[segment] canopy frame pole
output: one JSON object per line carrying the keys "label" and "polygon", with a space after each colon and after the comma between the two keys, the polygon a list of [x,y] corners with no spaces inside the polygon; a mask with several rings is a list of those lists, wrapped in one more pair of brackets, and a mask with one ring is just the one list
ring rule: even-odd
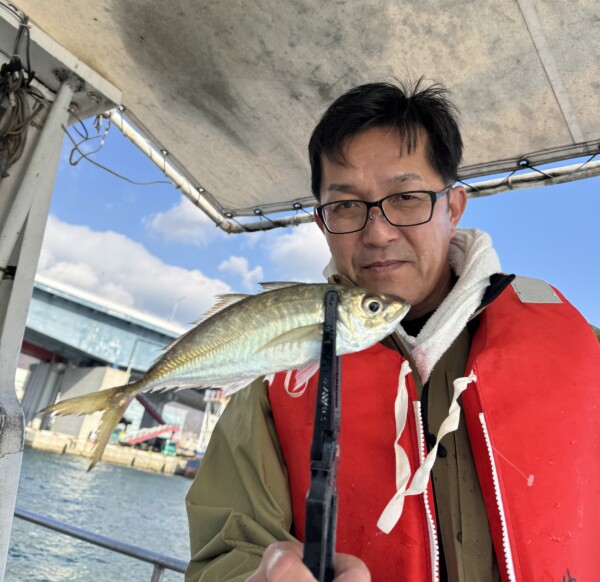
{"label": "canopy frame pole", "polygon": [[[0,500],[0,582],[4,579],[24,445],[24,416],[15,389],[15,374],[24,334],[27,314],[31,297],[56,174],[59,162],[63,137],[63,129],[68,123],[70,105],[75,89],[73,82],[67,78],[61,84],[36,143],[32,144],[33,152],[30,159],[25,155],[10,170],[16,181],[16,193],[11,204],[4,207],[0,219],[0,340]],[[8,195],[9,180],[4,179],[0,191],[0,196]],[[28,130],[28,139],[35,139],[35,134]]]}
{"label": "canopy frame pole", "polygon": [[158,152],[143,135],[126,120],[119,109],[113,109],[106,114],[119,131],[147,156],[182,193],[219,227],[226,232],[237,232],[235,225],[224,217],[202,194],[203,190],[193,186],[186,177],[167,160],[165,154]]}

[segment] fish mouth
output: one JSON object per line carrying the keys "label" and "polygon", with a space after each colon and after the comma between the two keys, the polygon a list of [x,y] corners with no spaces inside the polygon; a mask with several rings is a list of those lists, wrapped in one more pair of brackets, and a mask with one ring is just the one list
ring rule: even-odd
{"label": "fish mouth", "polygon": [[385,315],[385,319],[388,323],[392,323],[396,324],[400,322],[409,311],[411,306],[403,299],[396,296],[386,295],[386,300],[389,306],[388,311]]}
{"label": "fish mouth", "polygon": [[386,317],[387,322],[391,324],[396,325],[403,319],[410,309],[410,305],[406,305],[401,308],[396,310],[392,313],[390,313],[389,317]]}

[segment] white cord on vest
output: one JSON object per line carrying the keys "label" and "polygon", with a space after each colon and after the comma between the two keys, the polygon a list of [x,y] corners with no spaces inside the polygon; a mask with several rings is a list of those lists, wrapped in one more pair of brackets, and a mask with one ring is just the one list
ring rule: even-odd
{"label": "white cord on vest", "polygon": [[377,523],[377,527],[385,533],[389,533],[395,526],[401,517],[406,496],[421,494],[426,490],[430,474],[437,455],[438,445],[442,438],[459,427],[460,407],[457,401],[461,393],[467,388],[468,384],[476,380],[476,376],[472,373],[467,377],[458,378],[453,382],[454,391],[448,414],[440,426],[435,444],[423,462],[414,474],[409,489],[406,488],[410,475],[410,467],[406,453],[399,444],[399,438],[405,426],[408,407],[408,393],[406,383],[406,377],[411,370],[408,361],[404,361],[401,368],[395,407],[397,435],[394,445],[396,460],[396,483],[397,491],[385,508]]}

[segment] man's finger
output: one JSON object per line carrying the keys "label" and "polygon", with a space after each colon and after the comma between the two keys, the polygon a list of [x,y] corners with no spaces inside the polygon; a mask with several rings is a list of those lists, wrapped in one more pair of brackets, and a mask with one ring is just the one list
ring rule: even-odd
{"label": "man's finger", "polygon": [[302,561],[302,545],[291,542],[282,542],[273,544],[266,549],[260,565],[257,571],[247,579],[247,582],[312,582],[316,581]]}
{"label": "man's finger", "polygon": [[371,576],[367,567],[363,561],[356,557],[348,554],[336,554],[335,559],[335,577],[334,582],[371,582]]}
{"label": "man's finger", "polygon": [[[278,542],[270,545],[266,550],[257,571],[248,578],[246,582],[315,582],[315,579],[302,561],[303,548],[302,544],[291,542]],[[371,578],[368,568],[359,558],[345,554],[335,554],[335,575],[334,582],[370,582]]]}

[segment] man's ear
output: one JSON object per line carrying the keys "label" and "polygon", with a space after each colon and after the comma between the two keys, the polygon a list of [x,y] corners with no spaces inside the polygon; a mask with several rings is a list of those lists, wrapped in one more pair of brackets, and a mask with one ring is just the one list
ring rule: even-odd
{"label": "man's ear", "polygon": [[467,200],[467,196],[465,188],[459,185],[452,188],[447,195],[451,226],[453,231],[457,228],[459,222],[466,208]]}
{"label": "man's ear", "polygon": [[313,214],[315,219],[315,222],[321,231],[324,232],[324,226],[323,222],[319,216],[316,210],[316,205],[313,210]]}

